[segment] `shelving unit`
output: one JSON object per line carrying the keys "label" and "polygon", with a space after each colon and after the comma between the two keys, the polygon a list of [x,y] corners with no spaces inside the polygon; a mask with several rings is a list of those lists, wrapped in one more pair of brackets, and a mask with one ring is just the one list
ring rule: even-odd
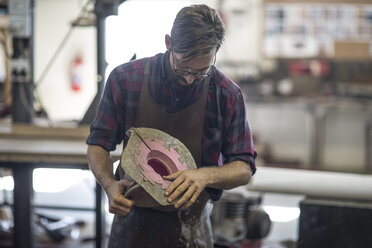
{"label": "shelving unit", "polygon": [[266,57],[273,58],[316,58],[353,59],[372,59],[372,3],[369,1],[355,1],[351,2],[343,1],[281,1],[269,0],[265,1],[263,17],[264,21],[263,36],[263,53]]}

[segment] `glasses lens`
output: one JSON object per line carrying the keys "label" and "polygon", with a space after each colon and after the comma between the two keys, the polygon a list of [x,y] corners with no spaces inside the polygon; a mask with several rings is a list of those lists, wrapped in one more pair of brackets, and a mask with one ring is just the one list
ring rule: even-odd
{"label": "glasses lens", "polygon": [[206,77],[210,75],[209,74],[208,72],[198,73],[194,73],[182,70],[179,70],[175,69],[174,71],[176,72],[177,76],[183,77],[187,77],[187,76],[191,75],[196,79],[201,79]]}
{"label": "glasses lens", "polygon": [[172,50],[172,54],[173,64],[174,70],[177,76],[181,78],[184,78],[190,76],[188,75],[193,75],[194,79],[196,80],[200,80],[204,78],[209,76],[209,74],[210,66],[205,72],[199,73],[193,73],[188,71],[177,69],[176,68],[176,63],[177,63],[174,56],[174,52]]}

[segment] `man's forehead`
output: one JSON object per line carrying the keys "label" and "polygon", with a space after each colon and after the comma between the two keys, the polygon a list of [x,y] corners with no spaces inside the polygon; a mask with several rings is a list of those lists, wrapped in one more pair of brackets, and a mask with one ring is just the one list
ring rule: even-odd
{"label": "man's forehead", "polygon": [[214,48],[213,50],[206,54],[199,55],[194,57],[187,58],[187,60],[184,59],[185,54],[183,53],[178,53],[173,51],[173,55],[175,58],[177,62],[186,64],[191,63],[197,61],[204,61],[202,60],[209,62],[215,55]]}

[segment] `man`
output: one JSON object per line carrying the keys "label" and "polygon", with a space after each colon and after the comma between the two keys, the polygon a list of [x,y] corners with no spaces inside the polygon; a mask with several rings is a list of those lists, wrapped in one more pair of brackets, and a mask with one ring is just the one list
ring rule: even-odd
{"label": "man", "polygon": [[[246,118],[245,104],[240,88],[214,66],[217,52],[224,38],[224,29],[222,21],[215,10],[205,5],[194,5],[183,8],[177,15],[170,35],[165,35],[166,53],[130,62],[117,67],[110,75],[95,118],[91,125],[91,133],[87,140],[89,165],[94,175],[107,194],[109,202],[109,211],[115,214],[108,247],[213,247],[206,203],[209,199],[216,200],[220,198],[223,189],[228,189],[247,184],[255,170],[256,153]],[[136,207],[135,202],[124,197],[123,193],[128,185],[127,181],[114,176],[109,152],[115,149],[116,145],[124,141],[124,147],[128,139],[124,133],[131,127],[145,127],[156,128],[174,136],[186,145],[195,159],[198,169],[179,171],[163,178],[172,181],[165,193],[169,201],[174,203],[174,211],[167,212],[157,209]],[[218,164],[223,161],[223,166]]]}

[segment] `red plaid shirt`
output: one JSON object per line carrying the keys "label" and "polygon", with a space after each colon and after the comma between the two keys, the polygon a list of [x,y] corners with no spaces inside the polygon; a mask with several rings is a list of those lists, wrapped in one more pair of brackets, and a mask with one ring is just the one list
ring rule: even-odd
{"label": "red plaid shirt", "polygon": [[[144,79],[144,64],[150,61],[150,71],[149,75],[150,93],[156,103],[169,112],[176,112],[188,106],[196,101],[200,95],[204,81],[196,83],[191,86],[183,86],[170,79],[171,71],[168,58],[169,54],[165,53],[149,58],[145,58],[120,65],[112,71],[107,81],[104,92],[97,110],[96,116],[91,124],[90,133],[86,143],[90,145],[98,145],[111,152],[124,140],[124,145],[127,140],[125,133],[129,128],[134,126],[136,121],[137,108]],[[255,160],[257,154],[253,142],[251,133],[247,122],[245,104],[241,90],[234,82],[212,65],[205,114],[204,128],[202,140],[201,165],[206,166],[228,163],[237,160],[246,161],[251,167],[254,174],[256,169]]]}

